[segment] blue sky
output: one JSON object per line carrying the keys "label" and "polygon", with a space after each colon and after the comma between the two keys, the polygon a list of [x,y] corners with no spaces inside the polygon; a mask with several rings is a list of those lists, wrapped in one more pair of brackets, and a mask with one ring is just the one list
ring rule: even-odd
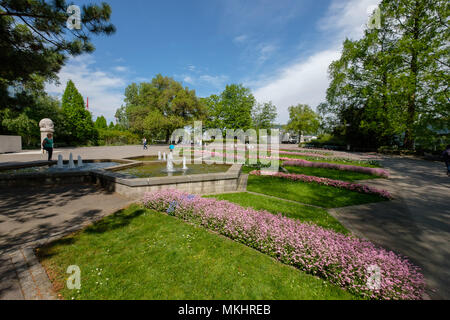
{"label": "blue sky", "polygon": [[[278,108],[278,122],[286,123],[288,119],[287,107],[300,103],[306,103],[314,107],[324,100],[329,81],[327,77],[327,68],[332,61],[338,58],[342,41],[347,37],[355,39],[360,37],[368,17],[367,8],[377,4],[377,0],[192,0],[185,1],[177,0],[155,1],[151,0],[109,0],[112,10],[112,22],[118,31],[110,37],[93,37],[96,50],[93,54],[80,56],[70,60],[59,74],[61,85],[49,84],[46,89],[50,94],[61,95],[67,80],[72,79],[84,97],[89,97],[89,106],[94,116],[105,115],[109,121],[114,120],[115,110],[123,104],[123,94],[125,87],[133,82],[149,81],[158,73],[172,77],[197,92],[202,97],[220,93],[228,83],[241,83],[251,88],[258,102],[272,101]],[[74,4],[81,5],[97,1],[75,1]]]}

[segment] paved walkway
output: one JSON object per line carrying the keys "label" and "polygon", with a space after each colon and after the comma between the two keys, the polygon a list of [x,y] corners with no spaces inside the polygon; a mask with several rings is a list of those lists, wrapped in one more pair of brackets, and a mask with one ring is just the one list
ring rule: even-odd
{"label": "paved walkway", "polygon": [[392,174],[389,180],[383,179],[363,182],[366,184],[379,187],[392,192],[396,199],[392,201],[330,210],[332,214],[354,233],[410,258],[414,263],[422,268],[429,288],[428,295],[434,299],[450,299],[450,179],[446,176],[443,163],[409,159],[391,158],[384,158],[380,161]]}
{"label": "paved walkway", "polygon": [[[27,298],[27,291],[22,290],[24,286],[35,286],[34,278],[42,276],[41,272],[36,272],[30,277],[26,271],[20,272],[18,266],[26,263],[32,271],[34,264],[30,264],[30,259],[19,260],[21,248],[33,248],[40,244],[74,231],[92,222],[123,208],[130,204],[130,200],[117,194],[107,192],[90,185],[71,185],[67,186],[44,188],[30,188],[2,190],[0,196],[0,299],[20,299]],[[31,293],[31,297],[38,296]]]}

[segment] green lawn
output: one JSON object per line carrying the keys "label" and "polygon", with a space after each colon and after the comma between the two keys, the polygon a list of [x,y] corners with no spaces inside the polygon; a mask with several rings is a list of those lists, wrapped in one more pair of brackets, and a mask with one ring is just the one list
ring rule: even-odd
{"label": "green lawn", "polygon": [[332,163],[336,164],[351,165],[365,167],[377,168],[381,167],[380,165],[375,162],[363,160],[357,161],[359,160],[353,160],[335,159],[319,158],[306,156],[292,155],[284,154],[280,154],[280,157],[294,159],[301,159],[313,162]]}
{"label": "green lawn", "polygon": [[321,185],[314,183],[307,183],[272,177],[264,176],[257,176],[249,175],[247,190],[258,193],[275,196],[280,198],[297,201],[302,203],[314,205],[326,208],[331,208],[349,206],[373,202],[384,201],[384,199],[376,195],[364,194],[334,187]]}
{"label": "green lawn", "polygon": [[[228,239],[164,214],[144,209],[136,204],[104,219],[83,231],[44,247],[38,250],[38,255],[54,285],[65,299],[245,299],[356,299],[353,295],[320,279],[278,262],[268,256]],[[65,288],[66,270],[69,265],[78,265],[81,270],[81,289],[72,291]]]}
{"label": "green lawn", "polygon": [[286,168],[290,173],[299,174],[305,174],[303,175],[322,177],[332,179],[352,182],[358,180],[363,180],[381,178],[374,175],[363,173],[324,168],[302,167],[287,166]]}
{"label": "green lawn", "polygon": [[226,200],[240,205],[244,207],[251,207],[257,210],[266,210],[272,213],[277,214],[281,213],[282,215],[305,222],[313,223],[322,227],[346,234],[348,231],[333,217],[325,210],[323,209],[312,207],[290,202],[265,196],[248,193],[235,193],[210,196],[220,200]]}

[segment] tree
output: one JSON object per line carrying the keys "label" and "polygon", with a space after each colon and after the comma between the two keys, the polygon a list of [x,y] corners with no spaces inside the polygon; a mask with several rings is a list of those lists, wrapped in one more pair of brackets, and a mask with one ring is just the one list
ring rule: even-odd
{"label": "tree", "polygon": [[311,134],[316,133],[319,127],[320,123],[320,119],[318,115],[307,105],[300,104],[298,105],[289,107],[289,113],[290,119],[286,127],[287,130],[291,130],[298,133],[300,137],[305,134]]}
{"label": "tree", "polygon": [[95,128],[100,129],[107,129],[108,127],[106,119],[104,116],[100,116],[99,118],[98,116],[95,122]]}
{"label": "tree", "polygon": [[168,141],[173,131],[188,125],[193,125],[194,120],[201,120],[205,119],[206,111],[203,101],[197,97],[195,91],[183,86],[172,78],[165,77],[159,74],[153,78],[151,83],[141,83],[138,85],[134,83],[128,86],[125,91],[125,105],[116,111],[116,119],[124,126],[129,126],[130,130],[138,134]]}
{"label": "tree", "polygon": [[208,108],[209,127],[223,130],[226,129],[239,129],[246,130],[252,127],[252,112],[255,105],[256,101],[250,89],[245,87],[241,84],[232,84],[227,86],[220,96],[213,95],[206,100],[206,104]]}
{"label": "tree", "polygon": [[277,116],[277,109],[275,105],[271,102],[265,102],[267,103],[257,104],[252,113],[252,118],[253,124],[256,130],[263,129],[271,129],[274,124],[275,120]]}
{"label": "tree", "polygon": [[64,139],[67,143],[76,144],[95,144],[98,136],[98,133],[94,126],[91,113],[85,108],[84,100],[83,98],[76,88],[73,82],[70,79],[67,83],[62,99],[62,113],[64,117],[64,130],[65,132]]}
{"label": "tree", "polygon": [[90,40],[91,35],[104,34],[112,34],[115,30],[114,26],[108,22],[111,15],[111,7],[107,4],[83,6],[81,14],[81,28],[70,30],[67,26],[69,15],[67,11],[68,6],[64,0],[57,0],[49,2],[40,0],[27,1],[23,0],[0,0],[0,108],[23,108],[26,104],[23,99],[28,91],[23,91],[18,95],[10,95],[9,87],[38,89],[42,90],[46,80],[57,80],[57,74],[69,56],[92,52],[94,47]]}
{"label": "tree", "polygon": [[449,1],[433,0],[415,0],[389,1],[383,0],[379,6],[382,14],[381,28],[369,28],[365,30],[364,37],[358,41],[345,40],[341,58],[332,63],[329,70],[331,81],[327,94],[327,112],[332,113],[339,119],[336,130],[346,136],[347,140],[374,147],[394,143],[395,139],[404,136],[403,145],[412,150],[417,136],[436,136],[440,130],[447,129],[450,108],[448,90],[448,83],[450,83],[448,41],[450,34],[448,23]]}

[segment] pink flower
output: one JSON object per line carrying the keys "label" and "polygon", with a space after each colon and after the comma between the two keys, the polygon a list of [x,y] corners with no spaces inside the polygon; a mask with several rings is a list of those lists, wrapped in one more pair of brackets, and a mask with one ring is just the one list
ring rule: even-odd
{"label": "pink flower", "polygon": [[[143,202],[146,207],[158,211],[163,212],[214,231],[278,259],[282,262],[296,267],[311,274],[319,276],[360,296],[372,299],[421,299],[424,291],[425,282],[420,270],[406,259],[392,252],[376,246],[368,241],[345,235],[313,225],[305,223],[279,215],[274,215],[266,211],[259,211],[249,208],[245,208],[229,202],[195,196],[176,190],[165,190],[145,194]],[[375,265],[381,270],[379,288],[370,289],[367,283],[371,275],[370,268]]]}

